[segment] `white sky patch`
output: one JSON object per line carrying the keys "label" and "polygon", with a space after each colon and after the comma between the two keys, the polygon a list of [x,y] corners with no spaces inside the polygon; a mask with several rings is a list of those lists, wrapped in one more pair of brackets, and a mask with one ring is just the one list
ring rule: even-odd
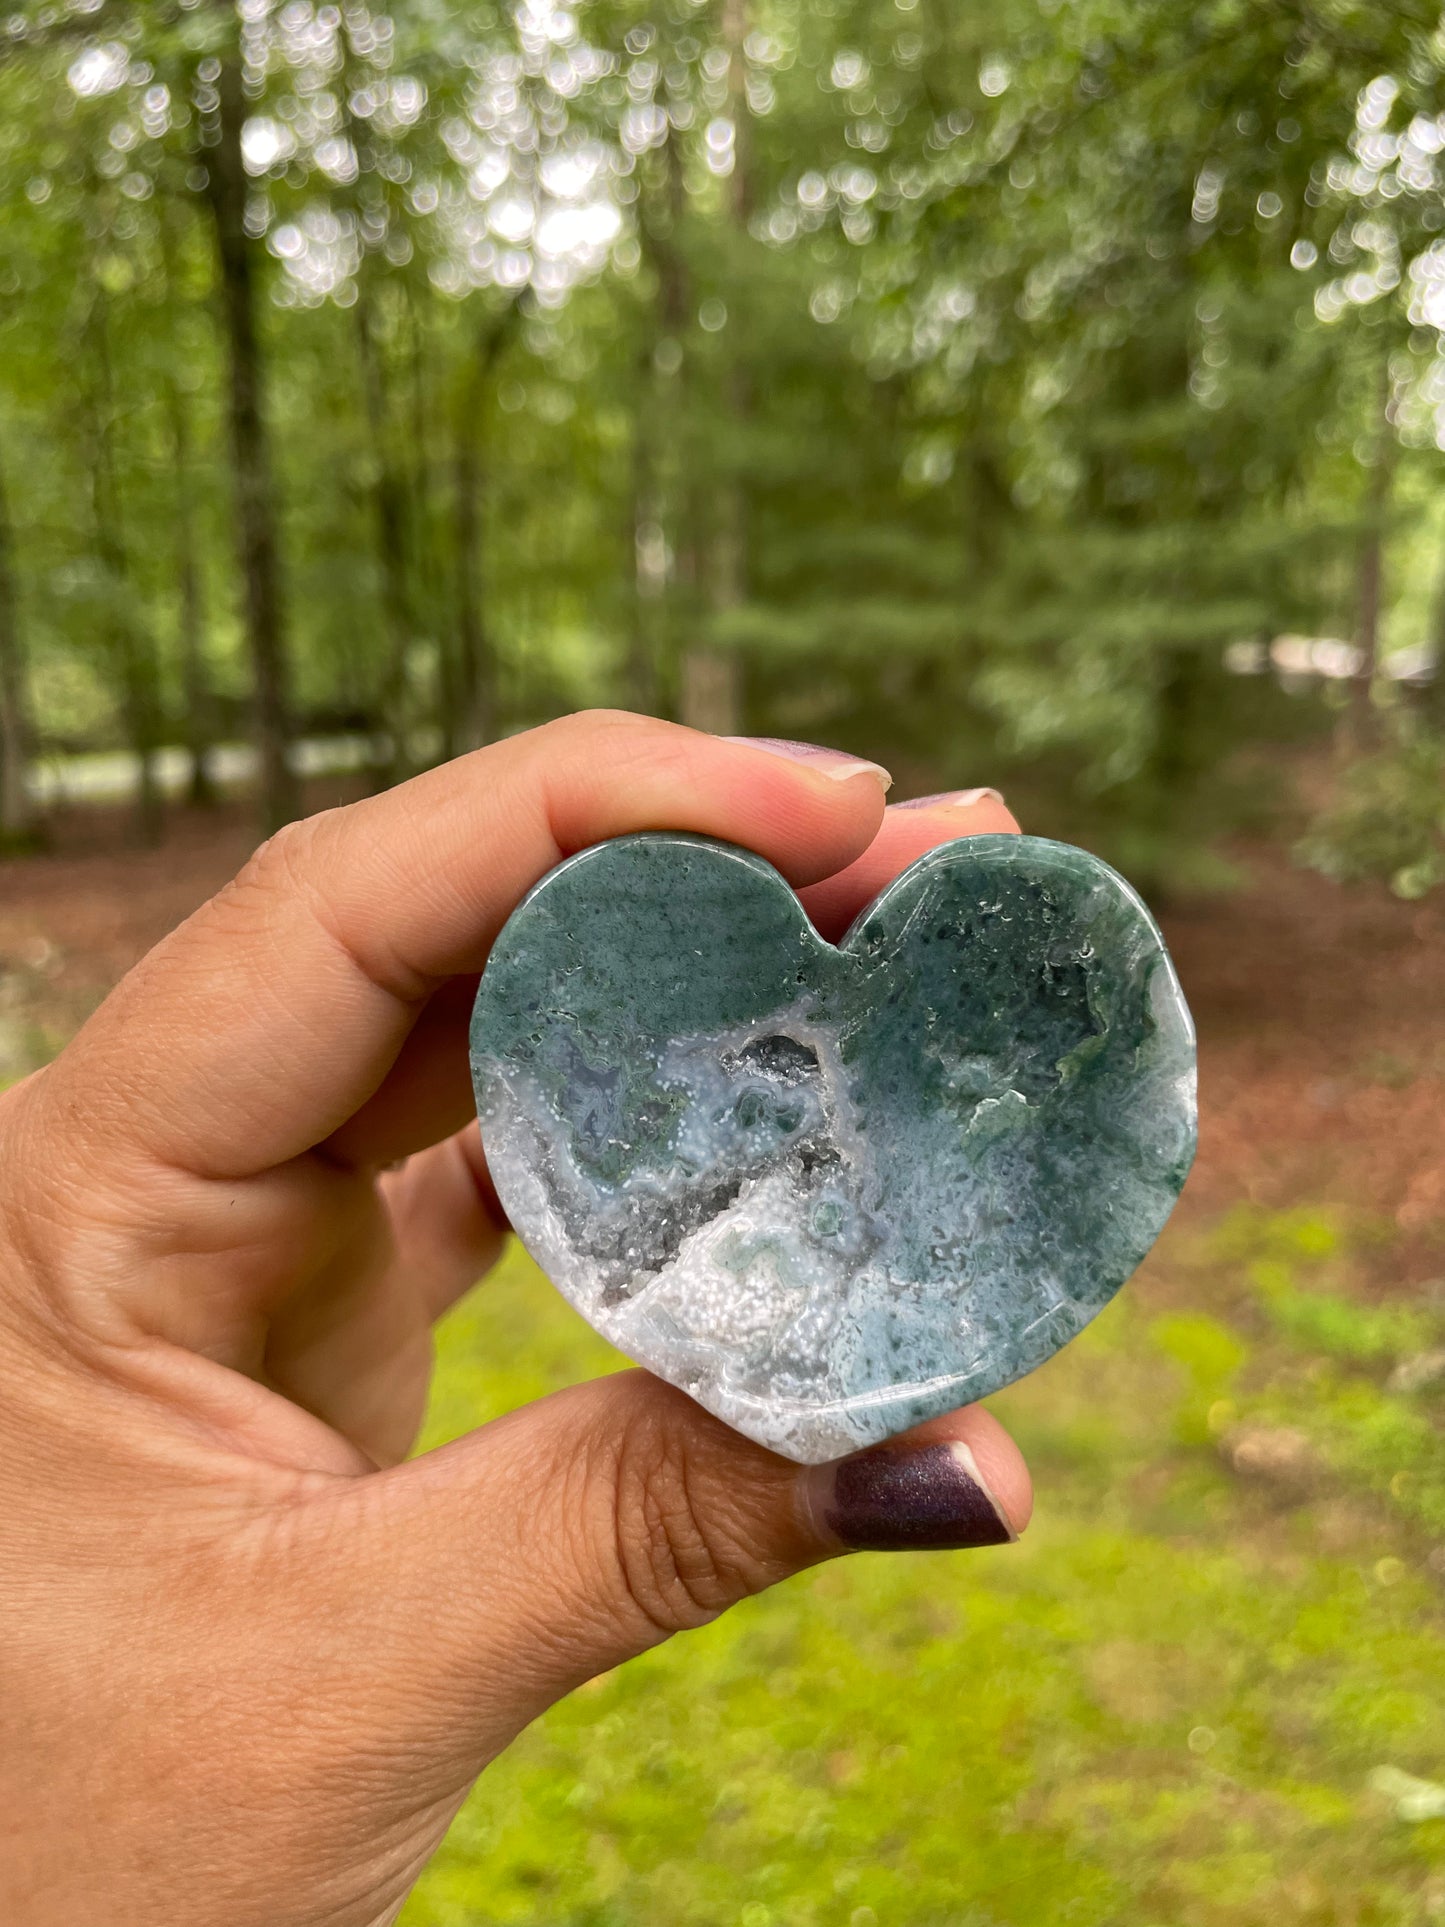
{"label": "white sky patch", "polygon": [[117,91],[126,83],[130,68],[130,53],[122,44],[114,42],[88,46],[72,63],[67,72],[68,83],[75,94],[82,98],[98,98]]}
{"label": "white sky patch", "polygon": [[[484,287],[529,288],[540,306],[558,307],[576,284],[604,270],[626,238],[627,220],[614,184],[631,170],[630,156],[665,142],[676,123],[657,97],[663,77],[659,63],[635,62],[625,75],[631,101],[618,138],[572,121],[572,102],[590,86],[620,71],[617,56],[588,42],[570,0],[508,0],[500,34],[472,48],[464,101],[432,125],[427,85],[415,74],[392,71],[397,41],[390,18],[362,0],[345,12],[344,38],[356,60],[348,67],[343,42],[343,10],[311,0],[249,0],[254,26],[250,58],[272,86],[243,127],[243,159],[253,179],[307,169],[312,185],[285,199],[267,245],[285,270],[277,299],[301,305],[355,300],[355,275],[364,254],[381,248],[394,263],[401,248],[424,250],[432,284],[455,299]],[[347,119],[383,135],[372,156],[378,174],[404,188],[411,213],[425,225],[404,237],[327,199],[359,181],[361,161]],[[88,49],[77,86],[92,92],[124,84],[129,69],[125,49]],[[436,159],[413,141],[439,137],[451,164]]]}
{"label": "white sky patch", "polygon": [[247,172],[253,176],[260,176],[278,164],[292,157],[296,150],[295,138],[284,122],[270,117],[256,116],[246,120],[241,133],[242,158]]}
{"label": "white sky patch", "polygon": [[536,224],[536,244],[539,253],[553,259],[572,257],[591,260],[604,257],[621,232],[622,222],[621,212],[612,202],[607,201],[572,207],[556,206],[545,211]]}
{"label": "white sky patch", "polygon": [[591,143],[568,151],[549,155],[542,161],[539,171],[541,185],[545,192],[561,201],[579,201],[589,194],[606,168],[606,155],[600,144]]}

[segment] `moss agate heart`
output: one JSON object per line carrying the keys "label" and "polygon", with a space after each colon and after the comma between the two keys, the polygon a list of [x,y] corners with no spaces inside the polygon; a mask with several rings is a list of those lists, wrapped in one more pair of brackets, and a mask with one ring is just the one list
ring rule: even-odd
{"label": "moss agate heart", "polygon": [[925,853],[861,915],[838,948],[819,938],[785,880],[755,854],[693,836],[649,834],[602,844],[563,863],[531,891],[498,937],[478,993],[470,1040],[484,1146],[501,1201],[528,1249],[571,1302],[607,1339],[748,1436],[802,1462],[834,1457],[994,1391],[1048,1359],[1107,1303],[1151,1248],[1187,1175],[1195,1144],[1194,1030],[1161,935],[1135,892],[1107,866],[1070,845],[1003,835],[968,837]]}

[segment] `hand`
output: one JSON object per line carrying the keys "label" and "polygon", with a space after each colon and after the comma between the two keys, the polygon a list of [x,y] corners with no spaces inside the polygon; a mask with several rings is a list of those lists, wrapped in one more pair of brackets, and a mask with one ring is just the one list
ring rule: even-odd
{"label": "hand", "polygon": [[656,827],[707,833],[756,849],[798,885],[821,930],[835,936],[885,881],[931,843],[965,832],[1016,828],[996,798],[887,811],[873,766],[821,752],[809,760],[617,714],[572,718],[473,754],[381,796],[290,827],[135,969],[52,1065],[0,1098],[0,1919],[29,1927],[365,1927],[391,1920],[479,1770],[536,1714],[583,1680],[845,1546],[1000,1541],[1026,1522],[1029,1483],[1015,1447],[974,1408],[836,1467],[797,1468],[734,1434],[674,1390],[635,1370],[571,1389],[404,1465],[427,1394],[431,1321],[490,1265],[505,1235],[472,1117],[464,1033],[475,983],[493,937],[522,893],[565,854],[605,837]]}

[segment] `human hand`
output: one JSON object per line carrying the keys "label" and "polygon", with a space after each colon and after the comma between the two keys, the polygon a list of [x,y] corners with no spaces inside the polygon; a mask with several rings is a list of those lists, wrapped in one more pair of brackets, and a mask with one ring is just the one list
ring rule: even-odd
{"label": "human hand", "polygon": [[792,880],[829,937],[918,853],[955,834],[1017,828],[992,794],[888,810],[872,766],[822,752],[807,761],[623,715],[575,717],[480,751],[376,798],[296,824],[262,847],[238,878],[140,963],[52,1065],[0,1098],[0,1919],[26,1927],[369,1927],[392,1919],[479,1770],[531,1719],[576,1684],[797,1570],[853,1546],[995,1543],[1026,1523],[1030,1487],[1016,1448],[977,1407],[834,1467],[798,1468],[743,1439],[650,1375],[632,1370],[563,1392],[404,1465],[426,1398],[433,1320],[491,1264],[505,1235],[472,1116],[465,1033],[477,976],[495,934],[524,891],[567,852],[650,827],[702,832],[754,848]]}

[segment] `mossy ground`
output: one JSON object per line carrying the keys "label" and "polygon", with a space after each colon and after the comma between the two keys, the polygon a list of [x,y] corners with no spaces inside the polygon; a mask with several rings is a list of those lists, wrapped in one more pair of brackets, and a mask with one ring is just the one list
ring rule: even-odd
{"label": "mossy ground", "polygon": [[[1036,1521],[1020,1546],[960,1555],[859,1556],[807,1575],[583,1689],[528,1732],[486,1775],[403,1916],[405,1927],[545,1922],[551,1927],[876,1927],[1418,1927],[1445,1918],[1445,1817],[1410,1821],[1371,1779],[1382,1768],[1445,1779],[1445,1618],[1436,1543],[1445,1537],[1445,1376],[1410,1388],[1408,1362],[1445,1343],[1445,1305],[1375,1306],[1352,1294],[1356,1255],[1385,1234],[1305,1212],[1236,1211],[1206,1230],[1192,1229],[1067,1352],[995,1403],[1030,1455],[1040,1492]],[[615,1361],[519,1254],[443,1327],[429,1442]]]}

